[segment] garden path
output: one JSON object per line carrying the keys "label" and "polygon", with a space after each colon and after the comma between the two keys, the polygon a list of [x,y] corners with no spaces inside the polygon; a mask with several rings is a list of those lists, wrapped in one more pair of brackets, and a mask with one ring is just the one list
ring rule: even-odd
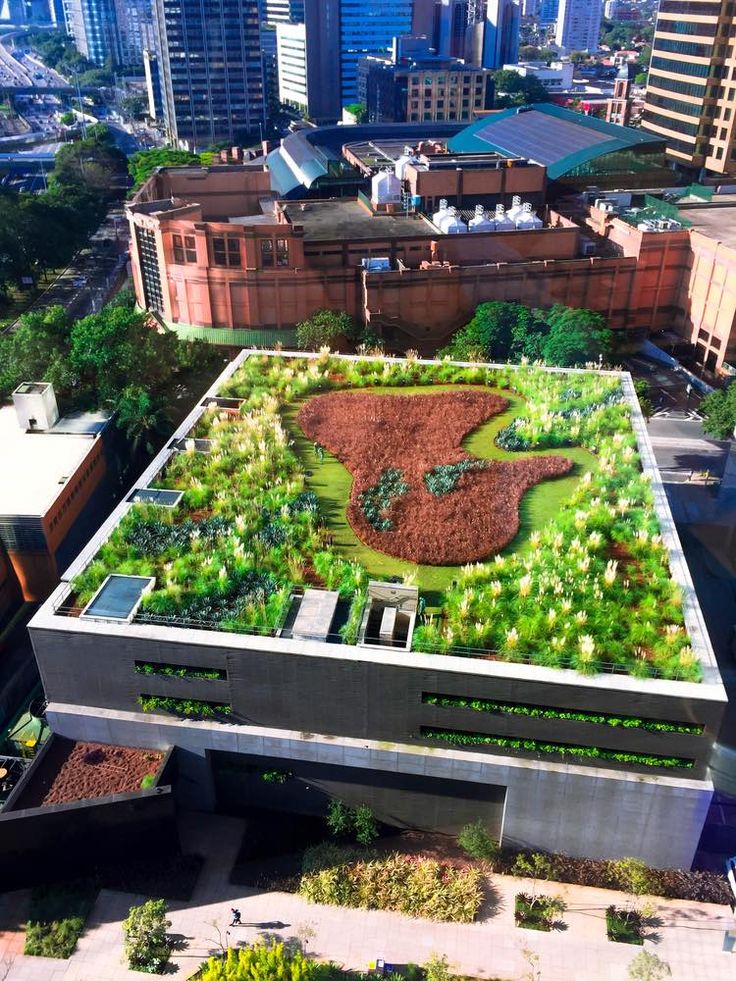
{"label": "garden path", "polygon": [[[523,949],[537,953],[539,977],[546,981],[624,981],[637,948],[606,941],[604,911],[609,904],[625,902],[625,896],[606,890],[560,884],[541,883],[538,891],[561,894],[568,904],[564,929],[547,935],[515,928],[513,917],[513,895],[531,884],[520,879],[498,876],[492,880],[496,891],[495,913],[469,925],[424,922],[393,913],[313,906],[293,894],[259,892],[228,884],[228,875],[240,844],[244,824],[236,819],[190,813],[183,821],[184,848],[208,856],[191,902],[171,905],[172,933],[182,940],[182,949],[173,955],[173,976],[183,981],[195,973],[200,963],[222,943],[248,943],[264,932],[291,938],[309,927],[314,932],[307,945],[314,955],[362,970],[378,957],[395,964],[425,961],[432,952],[446,953],[454,972],[483,978],[523,979],[531,974]],[[660,899],[656,905],[660,925],[644,945],[670,964],[673,981],[730,981],[736,976],[736,953],[723,952],[725,933],[736,926],[728,907]],[[141,975],[127,970],[122,963],[121,921],[138,896],[103,890],[97,900],[87,930],[72,958],[63,962],[17,955],[4,981],[140,981]],[[227,931],[233,905],[241,910],[244,926]]]}

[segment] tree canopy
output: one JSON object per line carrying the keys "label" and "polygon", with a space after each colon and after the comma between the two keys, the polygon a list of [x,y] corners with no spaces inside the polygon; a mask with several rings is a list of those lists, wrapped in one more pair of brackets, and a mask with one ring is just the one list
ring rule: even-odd
{"label": "tree canopy", "polygon": [[700,406],[700,411],[703,416],[703,429],[705,433],[720,439],[727,439],[733,436],[736,425],[736,384],[731,384],[727,389],[717,390],[705,397]]}
{"label": "tree canopy", "polygon": [[496,109],[509,108],[520,105],[550,101],[549,93],[545,86],[535,76],[523,76],[519,72],[510,70],[500,70],[494,73],[494,104]]}
{"label": "tree canopy", "polygon": [[532,309],[522,304],[513,302],[493,301],[479,305],[472,320],[455,334],[447,348],[441,353],[457,360],[493,360],[497,361],[542,360],[551,365],[570,366],[607,358],[611,352],[613,336],[602,316],[594,311],[577,309],[556,305],[547,310]]}
{"label": "tree canopy", "polygon": [[353,320],[348,314],[338,311],[325,309],[318,311],[309,318],[296,326],[296,332],[297,344],[299,348],[309,350],[316,350],[324,346],[330,346],[338,339],[356,340],[359,332]]}
{"label": "tree canopy", "polygon": [[174,379],[184,371],[203,371],[219,363],[222,355],[203,341],[182,342],[172,333],[161,333],[150,325],[146,314],[135,310],[133,294],[123,294],[99,312],[72,323],[63,307],[56,306],[23,315],[16,331],[0,337],[0,399],[6,398],[21,381],[40,380],[51,382],[65,411],[76,408],[108,407],[118,411],[117,423],[135,445],[144,445],[167,421]]}

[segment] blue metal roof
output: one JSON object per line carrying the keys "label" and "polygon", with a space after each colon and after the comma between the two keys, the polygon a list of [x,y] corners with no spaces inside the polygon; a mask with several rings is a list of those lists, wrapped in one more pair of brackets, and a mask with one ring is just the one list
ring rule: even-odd
{"label": "blue metal roof", "polygon": [[662,146],[664,141],[653,134],[613,124],[548,103],[538,103],[527,107],[515,108],[494,113],[470,125],[448,142],[451,152],[495,152],[512,157],[528,159],[547,166],[549,178],[555,179],[596,158],[635,147],[651,146],[652,151]]}

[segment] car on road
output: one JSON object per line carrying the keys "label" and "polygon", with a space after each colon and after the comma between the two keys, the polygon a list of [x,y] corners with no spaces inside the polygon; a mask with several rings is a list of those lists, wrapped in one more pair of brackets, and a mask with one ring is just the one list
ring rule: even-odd
{"label": "car on road", "polygon": [[86,276],[75,276],[72,281],[73,286],[77,288],[82,288],[86,286],[88,281]]}

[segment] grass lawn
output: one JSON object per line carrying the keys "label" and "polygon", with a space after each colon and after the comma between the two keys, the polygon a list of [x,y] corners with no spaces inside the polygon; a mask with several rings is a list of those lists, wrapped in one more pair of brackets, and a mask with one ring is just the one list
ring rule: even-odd
{"label": "grass lawn", "polygon": [[[381,579],[415,573],[417,582],[430,607],[442,604],[442,596],[458,573],[458,566],[439,566],[417,565],[397,559],[373,549],[361,542],[346,519],[346,508],[353,478],[347,468],[327,451],[321,464],[315,453],[313,444],[302,431],[295,419],[303,402],[289,404],[283,411],[284,421],[294,442],[294,448],[308,473],[308,488],[317,494],[336,547],[347,558],[364,566],[371,577]],[[569,475],[536,485],[525,494],[521,505],[519,533],[504,551],[508,553],[524,549],[532,532],[542,528],[571,494],[581,475],[587,470],[594,471],[597,467],[596,458],[589,452],[581,448],[514,453],[502,449],[495,444],[496,434],[524,411],[524,400],[505,390],[485,389],[506,398],[510,404],[506,410],[489,420],[467,436],[462,445],[467,452],[479,458],[493,460],[508,460],[549,455],[564,455],[574,461],[574,469]],[[474,386],[450,385],[391,387],[374,387],[353,390],[379,395],[416,395],[421,397],[444,391],[453,391]]]}

